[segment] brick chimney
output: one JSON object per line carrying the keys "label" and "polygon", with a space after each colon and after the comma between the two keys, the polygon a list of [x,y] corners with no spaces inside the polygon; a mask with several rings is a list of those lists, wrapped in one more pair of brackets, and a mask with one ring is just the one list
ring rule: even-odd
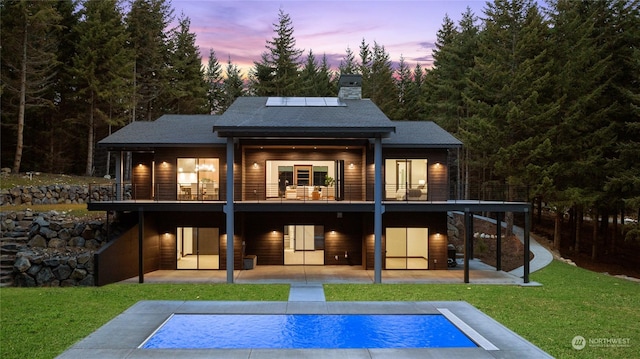
{"label": "brick chimney", "polygon": [[362,99],[362,75],[346,74],[342,74],[339,79],[339,91],[338,95],[339,99],[344,100],[358,100]]}

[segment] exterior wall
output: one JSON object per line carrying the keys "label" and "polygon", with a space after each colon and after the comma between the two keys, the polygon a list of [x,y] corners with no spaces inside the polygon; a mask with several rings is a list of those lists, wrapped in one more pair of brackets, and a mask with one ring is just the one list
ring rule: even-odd
{"label": "exterior wall", "polygon": [[[206,227],[219,228],[221,236],[219,252],[221,263],[226,256],[226,240],[223,248],[222,239],[226,223],[224,213],[213,213],[209,212],[205,213],[165,212],[153,213],[155,220],[158,224],[157,229],[159,240],[159,269],[168,270],[175,270],[177,267],[177,254],[176,231],[177,227]],[[238,255],[237,265],[240,265],[240,256]],[[236,250],[241,247],[235,247]],[[226,257],[224,262],[226,266]],[[219,268],[227,268],[222,266]]]}
{"label": "exterior wall", "polygon": [[[283,232],[284,226],[294,224],[323,225],[325,241],[324,254],[324,265],[362,265],[362,214],[350,213],[342,213],[341,218],[335,213],[244,213],[245,232],[246,254],[257,254],[258,265],[284,265],[284,241]],[[338,261],[334,257],[338,255]]]}
{"label": "exterior wall", "polygon": [[[429,257],[429,269],[447,269],[447,247],[448,243],[447,234],[447,218],[446,213],[412,213],[391,212],[383,214],[383,234],[382,238],[383,268],[384,270],[384,254],[386,250],[386,243],[384,234],[387,227],[425,227],[429,228],[429,241],[428,245]],[[366,261],[365,265],[366,269],[374,269],[374,247],[373,220],[366,224],[371,230],[365,234]]]}
{"label": "exterior wall", "polygon": [[[383,167],[385,159],[427,159],[427,183],[428,187],[427,196],[427,201],[444,201],[449,199],[449,176],[447,167],[448,151],[445,149],[434,150],[398,149],[383,149]],[[373,151],[370,151],[369,160],[367,167],[367,183],[371,183],[367,188],[367,199],[373,201],[373,179],[374,175],[373,156]]]}
{"label": "exterior wall", "polygon": [[220,199],[224,199],[225,193],[224,188],[226,188],[226,153],[225,148],[217,147],[210,147],[206,148],[160,148],[155,150],[155,183],[157,192],[156,197],[160,200],[177,200],[177,158],[219,158],[219,177]]}
{"label": "exterior wall", "polygon": [[[96,285],[100,286],[134,277],[138,275],[139,267],[139,256],[138,258],[139,246],[138,236],[139,230],[139,223],[131,228],[115,240],[110,242],[95,254],[96,262],[96,273],[98,273],[96,280]],[[161,269],[160,265],[161,259],[159,238],[153,215],[145,214],[144,225],[143,256],[143,260],[144,274]]]}
{"label": "exterior wall", "polygon": [[154,155],[151,153],[134,153],[132,157],[132,194],[134,199],[152,199],[152,175]]}
{"label": "exterior wall", "polygon": [[[245,147],[242,151],[242,178],[236,182],[238,188],[242,189],[243,197],[237,197],[246,200],[266,200],[266,164],[267,160],[298,161],[302,164],[310,164],[314,161],[332,161],[343,160],[345,164],[344,178],[345,186],[344,200],[364,201],[363,195],[365,188],[365,170],[363,166],[365,156],[363,146],[346,146],[342,148],[323,148],[315,150],[308,146],[302,147],[298,145],[289,145],[277,148],[269,147],[262,149],[258,147]],[[254,163],[258,165],[254,169]]]}

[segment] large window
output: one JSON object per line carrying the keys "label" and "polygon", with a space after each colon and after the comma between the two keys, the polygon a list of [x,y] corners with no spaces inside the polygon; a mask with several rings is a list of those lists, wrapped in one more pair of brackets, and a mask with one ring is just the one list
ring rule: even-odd
{"label": "large window", "polygon": [[385,159],[385,194],[386,199],[404,200],[427,200],[427,159]]}
{"label": "large window", "polygon": [[326,185],[326,177],[335,177],[335,161],[306,161],[266,160],[266,192],[268,198],[272,198],[279,197],[287,199],[312,199],[312,193],[316,187],[321,193],[321,198],[330,198],[335,196],[335,185],[333,182],[330,187]]}
{"label": "large window", "polygon": [[177,171],[178,200],[219,200],[219,159],[215,158],[179,158],[177,161],[178,173]]}

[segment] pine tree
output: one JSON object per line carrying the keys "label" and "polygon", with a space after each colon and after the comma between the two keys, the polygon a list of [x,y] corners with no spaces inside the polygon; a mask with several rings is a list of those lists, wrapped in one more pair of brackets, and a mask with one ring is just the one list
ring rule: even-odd
{"label": "pine tree", "polygon": [[363,37],[359,49],[359,59],[358,72],[362,77],[362,98],[372,98],[372,93],[373,93],[371,80],[372,72],[372,59],[373,55],[370,47],[368,43],[366,43]]}
{"label": "pine tree", "polygon": [[368,85],[370,92],[371,99],[391,120],[398,120],[394,111],[398,102],[398,96],[397,89],[394,82],[393,75],[394,72],[392,68],[389,54],[385,50],[384,46],[380,45],[375,41],[372,53],[372,58],[370,72],[367,83],[363,80],[363,85]]}
{"label": "pine tree", "polygon": [[405,98],[405,110],[404,119],[409,120],[426,120],[423,114],[425,106],[425,92],[424,88],[425,78],[425,74],[420,64],[418,62],[413,71],[412,80],[408,85]]}
{"label": "pine tree", "polygon": [[409,93],[412,81],[412,74],[410,69],[406,63],[404,58],[405,57],[401,56],[396,74],[395,80],[398,96],[398,100],[397,107],[394,112],[395,113],[394,118],[401,120],[408,120],[407,113],[407,107],[410,100],[409,99],[410,94]]}
{"label": "pine tree", "polygon": [[205,80],[208,86],[207,96],[208,108],[208,112],[211,114],[220,114],[224,101],[225,94],[224,91],[224,86],[222,74],[222,68],[217,58],[213,49],[210,49],[209,58],[205,73]]}
{"label": "pine tree", "polygon": [[223,82],[223,90],[224,94],[223,101],[221,104],[220,111],[219,113],[223,113],[238,97],[243,96],[245,92],[244,87],[244,83],[242,79],[241,73],[238,67],[232,63],[230,58],[228,58],[227,65],[225,70],[225,74]]}
{"label": "pine tree", "polygon": [[299,95],[309,97],[315,97],[319,96],[319,92],[317,86],[318,85],[319,67],[312,50],[309,50],[305,63],[300,73],[300,81],[301,85]]}
{"label": "pine tree", "polygon": [[125,119],[110,116],[114,111],[113,106],[120,106],[119,112],[127,105],[121,101],[127,97],[125,90],[130,81],[131,76],[132,54],[126,47],[128,36],[123,20],[123,16],[117,6],[117,0],[86,0],[81,13],[83,19],[76,28],[79,40],[77,52],[73,59],[73,72],[77,80],[78,92],[83,98],[83,114],[79,117],[87,128],[87,146],[85,174],[89,176],[93,174],[94,170],[93,158],[96,126],[100,122],[110,124],[123,124]]}
{"label": "pine tree", "polygon": [[329,64],[326,54],[324,54],[322,60],[318,74],[317,78],[318,80],[317,87],[319,96],[328,97],[332,96],[336,96],[336,92],[335,87],[332,82],[334,77]]}
{"label": "pine tree", "polygon": [[208,85],[204,79],[205,75],[202,68],[199,50],[195,43],[196,39],[195,34],[190,32],[190,19],[183,15],[178,20],[178,25],[177,29],[173,30],[169,39],[170,48],[168,64],[169,68],[167,73],[169,85],[167,90],[167,94],[163,100],[163,113],[173,113],[192,114],[205,113],[209,112],[207,108],[207,97]]}
{"label": "pine tree", "polygon": [[302,51],[295,47],[296,41],[293,34],[294,30],[291,18],[281,9],[279,12],[279,21],[274,26],[275,37],[267,41],[266,47],[267,51],[261,57],[261,62],[254,62],[254,68],[251,73],[253,90],[257,95],[264,96],[296,96],[300,90],[298,69],[299,65],[299,61]]}
{"label": "pine tree", "polygon": [[[59,40],[55,33],[61,19],[53,2],[18,1],[3,1],[1,5],[2,27],[2,64],[3,102],[11,104],[3,109],[3,115],[14,115],[3,120],[3,125],[11,124],[9,128],[15,148],[12,171],[18,173],[21,167],[24,147],[25,126],[27,119],[34,115],[34,110],[43,107],[52,108],[54,104],[54,99],[46,96],[55,81]],[[4,97],[8,97],[8,102],[4,102]]]}
{"label": "pine tree", "polygon": [[135,54],[135,63],[131,70],[135,73],[134,89],[132,93],[134,101],[133,120],[144,120],[149,121],[154,120],[164,113],[163,107],[166,103],[167,93],[169,89],[169,77],[167,65],[170,61],[169,50],[170,46],[166,31],[167,27],[173,20],[173,12],[166,0],[134,0],[131,5],[131,9],[126,20],[132,48]]}
{"label": "pine tree", "polygon": [[356,63],[355,56],[351,49],[347,46],[345,57],[341,61],[339,67],[339,72],[342,76],[342,74],[360,74],[358,67]]}

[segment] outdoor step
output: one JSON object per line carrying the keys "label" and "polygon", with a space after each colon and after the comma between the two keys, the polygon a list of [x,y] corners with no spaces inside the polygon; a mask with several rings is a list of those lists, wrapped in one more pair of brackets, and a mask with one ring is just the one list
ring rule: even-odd
{"label": "outdoor step", "polygon": [[12,275],[3,275],[1,276],[0,277],[0,283],[7,283],[11,282],[12,283],[14,278],[13,277]]}
{"label": "outdoor step", "polygon": [[15,256],[18,252],[19,250],[17,245],[13,245],[15,246],[4,246],[0,247],[0,255],[11,255]]}

